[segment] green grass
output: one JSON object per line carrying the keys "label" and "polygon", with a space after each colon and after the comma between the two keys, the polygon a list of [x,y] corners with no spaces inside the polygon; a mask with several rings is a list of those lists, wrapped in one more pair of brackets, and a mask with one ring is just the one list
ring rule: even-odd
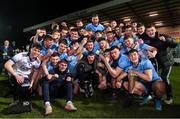
{"label": "green grass", "polygon": [[[74,97],[74,102],[75,106],[79,109],[75,112],[68,112],[63,109],[63,107],[65,103],[65,98],[58,99],[54,99],[52,102],[53,108],[53,114],[46,116],[46,117],[51,118],[86,118],[90,117],[99,118],[101,117],[106,118],[115,118],[144,117],[153,117],[162,118],[169,117],[167,118],[174,117],[180,117],[180,92],[179,94],[180,88],[180,67],[173,67],[170,77],[171,83],[173,87],[174,99],[174,103],[171,105],[167,105],[163,103],[163,111],[160,112],[155,110],[154,107],[153,101],[151,101],[146,105],[142,106],[142,107],[138,106],[138,103],[133,104],[133,106],[125,110],[122,106],[125,99],[125,98],[124,94],[120,94],[119,98],[117,102],[114,102],[110,101],[109,97],[106,93],[106,95],[102,95],[102,93],[95,94],[92,98],[86,99],[83,98],[81,94],[76,97]],[[40,118],[45,117],[43,113],[44,107],[42,99],[40,97],[36,98],[33,99],[33,111],[29,113],[18,114],[10,115],[4,115],[1,111],[12,101],[12,97],[2,97],[3,93],[5,92],[5,88],[7,81],[6,77],[3,77],[1,74],[0,81],[0,118],[20,118],[24,117],[33,118]]]}

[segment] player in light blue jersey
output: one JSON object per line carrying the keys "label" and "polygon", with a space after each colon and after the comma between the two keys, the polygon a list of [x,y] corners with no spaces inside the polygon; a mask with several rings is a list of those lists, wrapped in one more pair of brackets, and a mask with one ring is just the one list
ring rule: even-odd
{"label": "player in light blue jersey", "polygon": [[128,98],[125,103],[124,107],[129,107],[131,104],[133,100],[133,94],[138,94],[136,95],[142,96],[148,93],[149,92],[153,92],[155,100],[155,108],[160,111],[162,110],[161,103],[161,97],[164,95],[165,91],[165,85],[161,79],[158,75],[153,66],[151,62],[147,59],[140,58],[140,57],[137,50],[133,49],[129,51],[128,55],[130,60],[132,64],[130,68],[128,70],[128,82],[124,83],[124,87],[128,90]]}
{"label": "player in light blue jersey", "polygon": [[90,29],[94,32],[92,33],[95,34],[95,32],[99,30],[99,31],[103,31],[104,30],[104,26],[103,25],[99,23],[99,18],[98,14],[94,14],[92,17],[92,23],[88,23],[85,27],[85,29]]}
{"label": "player in light blue jersey", "polygon": [[67,50],[67,44],[66,39],[62,39],[59,44],[58,51],[60,59],[66,59],[68,57]]}
{"label": "player in light blue jersey", "polygon": [[130,62],[127,56],[123,54],[121,54],[119,48],[116,46],[112,46],[110,50],[110,54],[113,61],[113,65],[110,64],[102,54],[99,55],[102,60],[105,64],[106,68],[107,68],[112,80],[111,83],[112,81],[112,88],[113,86],[112,94],[112,98],[117,97],[116,94],[116,82],[121,80],[125,78],[128,75],[124,75],[127,73],[125,73],[130,65]]}
{"label": "player in light blue jersey", "polygon": [[118,43],[120,43],[116,38],[114,33],[112,32],[114,31],[109,31],[105,34],[107,35],[107,40],[109,44],[110,49],[112,46],[118,46],[120,49],[120,44]]}
{"label": "player in light blue jersey", "polygon": [[124,41],[126,46],[124,49],[124,46],[121,50],[122,53],[126,53],[132,49],[136,49],[141,58],[149,59],[153,65],[156,71],[158,70],[158,66],[157,61],[155,57],[157,53],[157,49],[156,48],[146,44],[143,42],[142,43],[139,39],[139,42],[135,42],[133,38],[131,37],[126,37]]}

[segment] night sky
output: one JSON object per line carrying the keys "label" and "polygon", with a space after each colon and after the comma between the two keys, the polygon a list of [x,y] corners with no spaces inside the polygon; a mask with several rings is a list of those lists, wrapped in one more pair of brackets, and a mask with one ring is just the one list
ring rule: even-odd
{"label": "night sky", "polygon": [[23,28],[41,23],[42,22],[56,18],[67,14],[73,12],[87,8],[91,7],[92,6],[100,4],[104,2],[111,1],[109,0],[40,0],[5,0],[2,2],[1,0],[0,7],[0,41],[1,43],[5,40],[15,41],[20,44],[28,40],[29,40],[25,33],[23,33]]}

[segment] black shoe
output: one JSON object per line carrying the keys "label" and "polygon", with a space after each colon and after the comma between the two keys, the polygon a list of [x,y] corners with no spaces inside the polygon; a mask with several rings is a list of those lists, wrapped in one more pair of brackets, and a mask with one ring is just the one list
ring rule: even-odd
{"label": "black shoe", "polygon": [[23,101],[19,101],[17,104],[10,106],[9,107],[4,109],[3,112],[3,113],[7,115],[8,114],[19,114],[25,112],[31,112],[32,110],[32,106],[30,102],[26,101],[22,102]]}

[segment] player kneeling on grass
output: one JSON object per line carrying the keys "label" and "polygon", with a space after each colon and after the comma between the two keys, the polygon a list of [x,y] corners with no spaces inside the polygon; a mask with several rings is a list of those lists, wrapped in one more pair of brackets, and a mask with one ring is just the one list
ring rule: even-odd
{"label": "player kneeling on grass", "polygon": [[47,68],[46,65],[45,67],[43,62],[43,68],[43,69],[46,75],[46,77],[44,77],[42,86],[43,88],[43,98],[45,105],[45,115],[51,114],[52,112],[52,108],[50,102],[50,97],[54,97],[56,98],[60,96],[63,93],[62,90],[63,89],[65,88],[67,96],[66,102],[65,109],[69,111],[75,111],[78,109],[73,105],[72,100],[72,80],[71,76],[68,72],[67,65],[68,65],[66,60],[61,59],[59,63],[59,56],[57,53],[53,53],[50,59],[50,62],[47,63]]}
{"label": "player kneeling on grass", "polygon": [[32,79],[30,83],[30,73],[33,76],[37,75],[37,70],[35,69],[38,69],[41,63],[41,62],[39,59],[40,52],[41,50],[41,46],[38,44],[34,44],[30,50],[30,52],[23,52],[16,55],[11,58],[13,59],[11,59],[6,62],[4,66],[7,71],[12,75],[11,82],[12,82],[14,87],[13,87],[15,91],[16,101],[9,106],[8,108],[4,109],[4,113],[7,114],[13,114],[26,112],[30,112],[32,109],[31,103],[30,100],[31,93],[31,89],[33,82],[33,80]]}
{"label": "player kneeling on grass", "polygon": [[144,95],[145,97],[143,101],[147,101],[149,96],[149,92],[153,92],[155,100],[155,109],[160,111],[162,110],[161,101],[161,97],[164,95],[165,91],[165,85],[164,83],[158,75],[153,66],[150,60],[144,59],[139,57],[138,52],[137,50],[133,49],[129,51],[128,55],[130,60],[132,64],[128,71],[128,82],[124,83],[124,87],[128,90],[128,98],[125,103],[124,107],[128,107],[132,104],[133,98],[133,94],[136,94],[142,96]]}

